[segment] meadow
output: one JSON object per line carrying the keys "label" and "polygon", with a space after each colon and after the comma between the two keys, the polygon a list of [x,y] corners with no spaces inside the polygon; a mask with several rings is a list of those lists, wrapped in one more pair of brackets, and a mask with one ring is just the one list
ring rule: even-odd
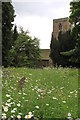
{"label": "meadow", "polygon": [[[25,118],[28,119],[32,117],[44,118],[67,118],[68,116],[68,115],[73,118],[77,118],[78,116],[78,70],[75,68],[63,68],[61,67],[57,69],[58,68],[46,68],[40,69],[22,68],[16,68],[12,67],[14,68],[3,68],[2,85],[2,118],[5,114],[5,118],[8,117],[13,118],[20,117],[24,120]],[[24,84],[22,89],[19,89],[18,87],[18,83],[19,79],[23,76],[25,76],[26,80]]]}

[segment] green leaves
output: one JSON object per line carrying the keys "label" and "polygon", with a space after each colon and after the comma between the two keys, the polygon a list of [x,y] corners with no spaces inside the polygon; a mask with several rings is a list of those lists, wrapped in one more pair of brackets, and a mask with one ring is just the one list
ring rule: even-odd
{"label": "green leaves", "polygon": [[71,66],[72,65],[69,61],[69,57],[70,55],[67,56],[66,54],[68,54],[67,51],[72,49],[72,47],[73,49],[75,45],[75,41],[70,31],[70,30],[64,33],[60,32],[58,36],[58,40],[57,40],[53,38],[52,37],[50,48],[51,46],[51,49],[50,56],[53,61],[54,65],[58,65],[59,66],[60,65],[65,67],[66,66]]}
{"label": "green leaves", "polygon": [[2,61],[3,66],[7,67],[9,64],[9,58],[8,60],[9,56],[9,50],[11,49],[12,45],[12,29],[11,31],[13,24],[12,23],[14,20],[14,10],[12,4],[9,2],[2,2],[2,59],[3,63]]}
{"label": "green leaves", "polygon": [[72,35],[74,36],[76,43],[75,47],[73,47],[75,48],[71,50],[66,53],[66,55],[71,56],[71,61],[78,64],[78,67],[80,67],[80,1],[78,2],[72,2],[70,3],[71,7],[70,6],[71,11],[70,18],[69,16],[70,20],[70,21],[73,25],[74,23],[74,27],[72,31]]}
{"label": "green leaves", "polygon": [[20,32],[18,33],[18,37],[16,41],[15,40],[14,45],[10,51],[11,61],[11,65],[16,66],[16,67],[19,66],[19,67],[23,66],[32,67],[36,66],[36,64],[37,60],[41,57],[40,56],[39,41],[38,38],[34,37],[34,39],[33,39],[29,36],[29,32],[28,31],[24,31],[23,28],[20,28]]}

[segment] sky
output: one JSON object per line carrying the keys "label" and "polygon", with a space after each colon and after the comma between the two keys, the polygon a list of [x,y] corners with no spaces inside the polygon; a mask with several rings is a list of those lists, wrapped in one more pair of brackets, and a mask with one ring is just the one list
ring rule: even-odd
{"label": "sky", "polygon": [[50,47],[51,38],[51,34],[53,30],[53,19],[63,18],[65,17],[69,17],[70,13],[70,5],[69,5],[71,0],[17,0],[17,3],[16,0],[12,0],[12,2],[15,12],[16,15],[14,23],[15,24],[16,24],[19,31],[20,27],[23,27],[24,31],[28,31],[27,30],[31,33],[29,33],[32,38],[35,36],[36,37],[40,40],[40,48],[43,49],[49,49]]}

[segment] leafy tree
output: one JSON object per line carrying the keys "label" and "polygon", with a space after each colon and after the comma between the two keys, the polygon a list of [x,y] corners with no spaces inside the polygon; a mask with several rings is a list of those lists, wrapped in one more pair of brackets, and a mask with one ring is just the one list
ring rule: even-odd
{"label": "leafy tree", "polygon": [[14,20],[14,10],[12,4],[9,2],[2,2],[2,63],[3,67],[4,65],[6,68],[9,63],[9,58],[8,60],[9,53],[10,48],[11,50],[12,44],[12,31],[13,23],[12,23]]}
{"label": "leafy tree", "polygon": [[29,32],[28,31],[24,32],[23,29],[23,28],[20,29],[20,33],[18,33],[18,37],[14,44],[14,45],[10,51],[10,62],[11,60],[10,65],[16,66],[15,67],[19,66],[18,67],[24,66],[31,67],[35,67],[36,65],[36,63],[40,56],[39,41],[38,39],[34,37],[34,39],[33,39],[29,36]]}
{"label": "leafy tree", "polygon": [[72,23],[74,27],[73,26],[72,34],[74,37],[76,41],[76,45],[75,45],[74,49],[72,49],[69,51],[62,53],[63,55],[70,56],[70,61],[74,62],[72,63],[77,63],[77,67],[79,67],[80,69],[80,1],[78,2],[71,2],[70,4],[71,8],[70,6],[71,13],[69,17],[71,19],[69,19],[71,23]]}

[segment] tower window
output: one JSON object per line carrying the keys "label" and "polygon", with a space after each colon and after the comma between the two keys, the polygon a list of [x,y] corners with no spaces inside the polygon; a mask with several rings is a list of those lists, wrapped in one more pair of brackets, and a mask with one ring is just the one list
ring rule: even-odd
{"label": "tower window", "polygon": [[60,22],[59,27],[59,31],[62,31],[62,24]]}

